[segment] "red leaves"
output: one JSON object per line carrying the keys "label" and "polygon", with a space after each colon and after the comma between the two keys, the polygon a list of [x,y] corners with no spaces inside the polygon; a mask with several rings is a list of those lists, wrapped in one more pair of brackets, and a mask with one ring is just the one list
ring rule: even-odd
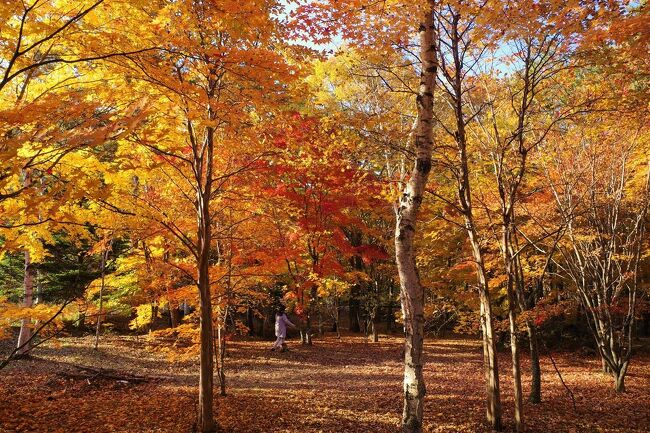
{"label": "red leaves", "polygon": [[376,261],[383,260],[388,260],[389,256],[384,249],[374,245],[363,245],[359,247],[356,247],[356,251],[361,257],[365,265],[368,265]]}
{"label": "red leaves", "polygon": [[519,318],[521,320],[532,320],[536,327],[542,327],[557,319],[562,319],[568,317],[574,317],[577,313],[577,306],[575,302],[571,300],[566,300],[558,301],[549,298],[541,301],[532,309],[522,313]]}

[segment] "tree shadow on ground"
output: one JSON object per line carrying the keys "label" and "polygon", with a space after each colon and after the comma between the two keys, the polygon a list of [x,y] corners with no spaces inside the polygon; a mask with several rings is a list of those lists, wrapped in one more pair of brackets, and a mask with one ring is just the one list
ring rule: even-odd
{"label": "tree shadow on ground", "polygon": [[[379,344],[365,343],[362,338],[346,337],[341,341],[326,337],[310,347],[290,343],[291,352],[281,354],[268,351],[269,343],[240,341],[229,343],[226,365],[228,396],[215,398],[216,417],[223,432],[251,433],[259,432],[314,433],[320,432],[383,433],[399,431],[403,372],[401,338],[387,338]],[[161,354],[148,352],[145,346],[123,345],[109,340],[98,354],[85,342],[65,340],[63,350],[51,347],[43,348],[38,359],[18,361],[0,374],[0,431],[15,432],[190,432],[196,415],[198,367],[195,362],[172,363]],[[576,412],[547,358],[542,357],[543,401],[540,405],[524,404],[528,433],[605,431],[609,433],[645,432],[650,429],[650,357],[641,357],[633,363],[628,384],[629,392],[623,395],[614,394],[609,379],[593,369],[593,360],[576,360],[567,354],[557,354],[555,361],[576,398]],[[432,340],[425,344],[426,365],[424,371],[427,384],[424,432],[489,432],[485,419],[485,390],[480,342],[472,340]],[[172,379],[129,385],[106,381],[88,384],[83,381],[62,379],[57,373],[69,368],[70,362],[153,375],[170,375]],[[505,426],[512,429],[512,394],[509,353],[502,351],[499,355]],[[529,360],[523,356],[525,395],[529,386]]]}

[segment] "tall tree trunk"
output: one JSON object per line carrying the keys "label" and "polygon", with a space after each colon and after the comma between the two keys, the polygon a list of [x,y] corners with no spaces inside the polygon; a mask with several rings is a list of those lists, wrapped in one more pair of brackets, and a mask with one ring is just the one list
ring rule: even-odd
{"label": "tall tree trunk", "polygon": [[522,432],[524,427],[523,410],[523,401],[518,339],[517,324],[517,312],[518,304],[517,295],[515,291],[515,279],[514,258],[512,247],[510,215],[503,215],[504,224],[502,236],[502,248],[505,268],[505,272],[507,277],[506,284],[508,303],[508,312],[511,353],[513,382],[515,409],[514,407],[515,423],[515,428],[517,432]]}
{"label": "tall tree trunk", "polygon": [[514,304],[514,296],[511,286],[508,290],[509,307],[508,311],[511,352],[515,407],[515,427],[517,432],[523,431],[524,420],[523,419],[523,402],[519,353],[517,328],[516,321],[516,304]]}
{"label": "tall tree trunk", "polygon": [[[217,347],[215,347],[216,363],[218,382],[219,380],[220,394],[222,396],[226,396],[226,386],[225,365],[224,365],[226,349],[226,343],[225,336],[223,332],[223,327],[219,318],[217,326]],[[224,317],[224,322],[225,324],[226,317]]]}
{"label": "tall tree trunk", "polygon": [[450,38],[455,72],[451,81],[451,88],[448,92],[454,105],[456,126],[455,140],[457,145],[459,157],[459,165],[457,175],[457,181],[459,210],[462,212],[466,231],[471,247],[476,269],[480,307],[480,318],[482,334],[484,365],[486,380],[487,406],[486,414],[488,421],[494,430],[498,431],[502,429],[500,393],[498,361],[495,341],[488,281],[482,248],[474,220],[468,158],[466,132],[465,128],[467,121],[464,114],[463,89],[463,70],[460,45],[462,37],[459,31],[460,13],[454,13],[451,23]]}
{"label": "tall tree trunk", "polygon": [[212,409],[213,397],[213,380],[212,311],[209,283],[207,254],[200,258],[199,277],[198,287],[199,286],[201,308],[200,315],[200,375],[199,398],[199,424],[202,432],[206,433],[214,430],[213,408]]}
{"label": "tall tree trunk", "polygon": [[435,86],[437,67],[436,36],[434,21],[435,0],[428,0],[419,30],[421,69],[420,84],[417,99],[417,118],[414,134],[416,161],[410,177],[404,189],[396,210],[396,224],[395,237],[396,259],[400,283],[405,332],[404,389],[404,403],[402,421],[402,427],[405,433],[418,433],[422,431],[424,397],[426,392],[423,374],[423,362],[422,357],[424,334],[424,293],[416,266],[415,239],[417,219],[431,168],[431,162],[433,143],[433,94]]}
{"label": "tall tree trunk", "polygon": [[200,296],[200,359],[198,423],[201,433],[207,433],[214,431],[216,427],[213,414],[214,357],[213,348],[213,324],[209,268],[209,260],[212,236],[211,227],[210,199],[212,192],[212,171],[214,143],[214,130],[208,126],[206,133],[206,140],[207,154],[202,154],[195,163],[199,186],[197,190],[197,237],[198,241],[196,255],[198,270],[198,279],[197,283]]}
{"label": "tall tree trunk", "polygon": [[[524,272],[521,263],[521,259],[520,255],[516,255],[514,263],[514,267],[517,285],[517,298],[520,311],[523,312],[533,308],[537,302],[537,299],[543,297],[544,276],[548,269],[555,246],[548,255],[541,275],[537,277],[527,301],[525,294]],[[528,401],[533,404],[537,404],[541,403],[541,371],[539,355],[537,329],[535,325],[528,317],[525,321],[529,344],[531,379],[531,387]],[[519,251],[519,245],[515,236],[514,239],[514,245]]]}
{"label": "tall tree trunk", "polygon": [[101,315],[103,307],[103,297],[105,285],[105,270],[107,255],[107,249],[106,251],[102,251],[100,268],[101,270],[101,279],[99,297],[99,309],[97,314],[96,331],[94,347],[94,351],[98,349],[99,340],[101,325]]}
{"label": "tall tree trunk", "polygon": [[539,355],[537,331],[533,323],[527,322],[527,331],[529,340],[531,364],[531,388],[529,396],[529,402],[535,404],[541,403],[541,372]]}
{"label": "tall tree trunk", "polygon": [[496,344],[492,319],[492,314],[488,283],[481,252],[477,242],[474,236],[470,236],[470,243],[473,245],[474,257],[477,269],[477,275],[480,306],[480,318],[482,334],[482,340],[487,400],[486,417],[493,430],[498,431],[502,431],[499,371]]}
{"label": "tall tree trunk", "polygon": [[[30,252],[25,249],[24,256],[25,263],[24,266],[24,295],[23,306],[28,308],[33,306],[34,272]],[[17,351],[17,355],[27,355],[31,349],[31,344],[25,344],[32,336],[32,328],[31,319],[25,318],[21,320],[21,325],[17,345],[20,349]]]}

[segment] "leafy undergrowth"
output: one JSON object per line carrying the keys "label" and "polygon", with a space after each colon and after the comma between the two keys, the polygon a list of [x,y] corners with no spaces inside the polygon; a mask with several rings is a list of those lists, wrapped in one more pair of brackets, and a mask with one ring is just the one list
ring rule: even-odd
{"label": "leafy undergrowth", "polygon": [[[92,351],[90,338],[68,338],[62,340],[62,347],[41,347],[32,359],[16,361],[0,373],[0,432],[192,432],[194,427],[197,373],[196,365],[189,362],[171,362],[158,353],[148,351],[145,343],[122,337],[105,339],[99,351]],[[266,432],[314,433],[319,432],[376,433],[397,432],[401,405],[401,345],[399,339],[391,337],[374,344],[357,337],[344,337],[342,342],[328,336],[309,348],[290,341],[289,353],[271,353],[267,342],[231,342],[228,353],[228,396],[215,398],[216,415],[222,431],[239,433]],[[595,358],[563,353],[553,355],[556,363],[576,399],[576,410],[546,355],[543,360],[543,403],[539,405],[526,404],[527,432],[646,432],[650,430],[650,356],[644,355],[633,361],[627,382],[627,393],[619,395],[614,392],[610,379],[598,371],[599,363]],[[485,432],[481,351],[478,342],[471,340],[438,340],[426,342],[427,365],[425,369],[428,391],[425,412],[425,432]],[[512,430],[512,389],[508,375],[510,370],[507,352],[501,355],[502,395],[506,431]],[[86,378],[75,373],[79,365],[119,372],[127,378],[136,376],[149,378],[144,383],[101,376]],[[522,368],[527,369],[529,363],[524,359]],[[529,380],[524,376],[525,390]]]}

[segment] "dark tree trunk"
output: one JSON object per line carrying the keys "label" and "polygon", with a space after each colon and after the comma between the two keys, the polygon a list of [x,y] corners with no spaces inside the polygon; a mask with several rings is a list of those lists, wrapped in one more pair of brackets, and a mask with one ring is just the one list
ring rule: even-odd
{"label": "dark tree trunk", "polygon": [[170,316],[171,326],[172,328],[176,328],[179,324],[181,320],[181,313],[180,309],[176,306],[171,306],[171,303],[170,305]]}
{"label": "dark tree trunk", "polygon": [[255,332],[254,331],[254,316],[252,308],[248,307],[247,306],[246,317],[247,322],[248,334],[249,336],[253,336]]}
{"label": "dark tree trunk", "polygon": [[[198,184],[204,186],[197,190],[196,204],[197,218],[197,232],[196,259],[198,271],[197,285],[200,297],[200,362],[198,423],[201,433],[209,433],[214,431],[216,427],[213,412],[214,360],[213,319],[209,269],[210,265],[209,261],[212,238],[210,203],[212,192],[212,171],[214,144],[214,130],[209,126],[206,130],[206,154],[201,154],[195,160],[195,171],[198,176]],[[210,118],[214,117],[210,112]]]}
{"label": "dark tree trunk", "polygon": [[391,298],[392,299],[389,299],[387,307],[386,320],[387,331],[390,333],[394,330],[394,320],[393,307],[392,294],[392,290],[390,294]]}
{"label": "dark tree trunk", "polygon": [[359,321],[359,317],[360,303],[357,297],[359,293],[359,285],[354,285],[351,290],[351,293],[348,305],[349,305],[349,331],[357,333],[361,332],[361,329]]}
{"label": "dark tree trunk", "polygon": [[535,404],[541,403],[541,372],[539,356],[537,331],[532,323],[527,323],[527,330],[529,341],[531,365],[531,388],[529,396],[529,402]]}
{"label": "dark tree trunk", "polygon": [[371,323],[371,335],[372,341],[376,343],[379,342],[379,338],[378,333],[376,327],[376,321],[374,317],[373,317],[370,323]]}

